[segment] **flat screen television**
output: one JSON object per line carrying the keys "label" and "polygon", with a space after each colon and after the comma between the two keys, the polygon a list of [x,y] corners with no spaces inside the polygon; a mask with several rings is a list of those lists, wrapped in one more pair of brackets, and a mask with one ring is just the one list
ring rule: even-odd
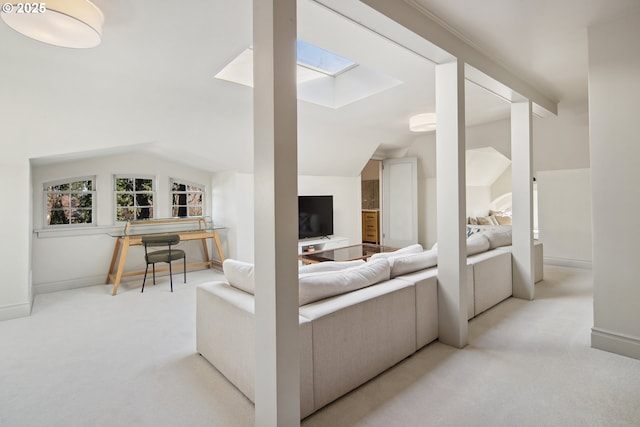
{"label": "flat screen television", "polygon": [[326,196],[299,196],[298,200],[299,220],[299,239],[315,237],[325,237],[333,234],[333,196],[328,195]]}

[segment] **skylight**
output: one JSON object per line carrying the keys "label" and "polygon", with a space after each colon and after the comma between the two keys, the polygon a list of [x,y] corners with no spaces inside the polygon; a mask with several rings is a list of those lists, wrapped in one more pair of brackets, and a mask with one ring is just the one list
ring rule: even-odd
{"label": "skylight", "polygon": [[356,63],[348,59],[308,43],[301,40],[297,40],[297,61],[299,65],[304,66],[331,76],[336,76],[356,66]]}
{"label": "skylight", "polygon": [[[386,75],[366,65],[358,63],[317,47],[306,42],[297,40],[297,65],[296,69],[297,83],[297,96],[300,100],[327,107],[336,109],[392,88],[403,83],[399,80]],[[253,50],[251,46],[242,52],[215,75],[215,78],[244,85],[253,88]]]}

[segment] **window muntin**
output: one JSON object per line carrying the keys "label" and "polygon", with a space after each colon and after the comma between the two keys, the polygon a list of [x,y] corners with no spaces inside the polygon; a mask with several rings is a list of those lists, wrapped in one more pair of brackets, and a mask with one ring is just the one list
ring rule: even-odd
{"label": "window muntin", "polygon": [[116,221],[121,222],[154,218],[154,182],[153,178],[146,177],[124,176],[115,176],[115,197]]}
{"label": "window muntin", "polygon": [[72,178],[54,182],[45,183],[43,187],[44,191],[46,208],[45,217],[45,226],[52,227],[64,225],[77,225],[94,224],[94,208],[95,194],[94,177],[84,177],[82,178]]}
{"label": "window muntin", "polygon": [[190,183],[172,178],[171,183],[172,217],[196,217],[203,216],[204,196],[204,185]]}

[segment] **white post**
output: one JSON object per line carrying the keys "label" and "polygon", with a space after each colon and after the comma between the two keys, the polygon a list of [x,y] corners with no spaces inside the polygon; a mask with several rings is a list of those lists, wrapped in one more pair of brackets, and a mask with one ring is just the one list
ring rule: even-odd
{"label": "white post", "polygon": [[521,299],[532,300],[535,294],[533,260],[533,213],[532,154],[532,106],[531,101],[513,103],[511,107],[511,143],[512,165],[512,207],[513,223],[512,227],[513,291],[513,296]]}
{"label": "white post", "polygon": [[254,124],[255,276],[256,366],[255,389],[255,425],[260,426],[298,426],[300,422],[300,391],[297,254],[297,110],[296,87],[296,0],[254,0]]}
{"label": "white post", "polygon": [[436,113],[437,117],[436,140],[437,162],[437,203],[439,310],[439,341],[458,348],[465,347],[468,339],[467,301],[468,297],[466,290],[466,232],[465,227],[466,207],[465,148],[465,111],[464,64],[459,61],[436,65]]}

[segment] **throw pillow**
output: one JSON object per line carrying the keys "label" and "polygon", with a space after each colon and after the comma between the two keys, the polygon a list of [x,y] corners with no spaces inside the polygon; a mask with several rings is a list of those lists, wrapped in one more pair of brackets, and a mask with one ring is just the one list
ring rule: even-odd
{"label": "throw pillow", "polygon": [[479,225],[494,225],[489,216],[484,216],[486,217],[477,217],[478,226]]}
{"label": "throw pillow", "polygon": [[419,244],[414,244],[397,250],[393,252],[386,252],[373,254],[370,258],[371,260],[376,259],[387,258],[395,256],[402,254],[416,253],[423,252],[423,247]]}
{"label": "throw pillow", "polygon": [[408,254],[404,254],[394,257],[388,258],[391,269],[390,276],[391,278],[421,270],[433,267],[437,265],[437,251],[434,250],[424,251],[424,252]]}
{"label": "throw pillow", "polygon": [[473,235],[481,232],[481,228],[475,227],[474,227],[467,225],[467,238],[471,237]]}
{"label": "throw pillow", "polygon": [[299,267],[299,274],[303,274],[316,272],[329,271],[337,271],[365,264],[365,260],[354,260],[352,261],[330,261],[317,263],[313,264],[303,265]]}
{"label": "throw pillow", "polygon": [[234,287],[253,295],[255,287],[254,264],[232,259],[226,259],[223,263],[223,272],[229,284]]}
{"label": "throw pillow", "polygon": [[300,306],[323,299],[364,288],[389,279],[390,277],[390,266],[387,259],[379,259],[377,260],[372,260],[362,265],[338,271],[321,272],[302,274],[299,277],[299,304]]}

